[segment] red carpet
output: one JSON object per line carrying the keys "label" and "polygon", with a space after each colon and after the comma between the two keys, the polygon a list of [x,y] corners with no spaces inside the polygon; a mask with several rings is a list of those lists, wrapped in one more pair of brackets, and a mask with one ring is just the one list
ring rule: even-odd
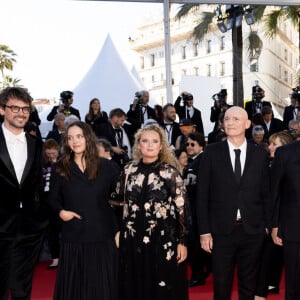
{"label": "red carpet", "polygon": [[[48,261],[45,261],[38,264],[36,271],[35,277],[34,278],[32,296],[32,300],[52,300],[53,291],[56,273],[56,270],[47,270]],[[213,300],[212,289],[212,275],[207,280],[206,285],[190,288],[190,300]],[[267,300],[280,300],[284,299],[284,292],[283,279],[281,282],[280,295],[274,295],[272,294],[268,296]],[[238,300],[237,293],[237,286],[235,282],[233,289],[233,293],[232,300]],[[69,298],[65,300],[70,300]]]}

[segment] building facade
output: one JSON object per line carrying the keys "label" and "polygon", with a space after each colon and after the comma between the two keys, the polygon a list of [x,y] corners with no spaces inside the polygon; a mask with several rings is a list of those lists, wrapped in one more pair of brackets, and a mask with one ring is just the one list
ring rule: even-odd
{"label": "building facade", "polygon": [[[289,103],[288,97],[292,89],[297,83],[296,69],[299,63],[298,31],[288,22],[283,22],[278,29],[277,34],[273,39],[266,39],[262,29],[262,24],[254,24],[249,27],[243,19],[242,25],[243,35],[243,69],[244,101],[252,100],[252,87],[257,83],[265,90],[266,94],[264,100],[272,102],[281,115],[283,107]],[[194,27],[199,21],[199,12],[195,11],[187,17],[175,21],[175,13],[170,18],[171,61],[173,102],[180,93],[180,83],[182,76],[187,75],[211,77],[218,77],[222,88],[228,90],[228,103],[233,103],[232,97],[233,71],[232,30],[223,33],[219,30],[216,24],[212,24],[209,31],[201,42],[196,42],[191,36]],[[137,64],[137,69],[142,80],[154,99],[162,105],[167,104],[166,91],[164,29],[163,19],[142,25],[138,29],[138,34],[131,42],[131,49],[137,52],[140,58]],[[263,44],[261,50],[249,57],[248,48],[248,38],[250,31],[255,32]],[[210,5],[204,9],[212,9]],[[212,95],[219,91],[211,91]]]}

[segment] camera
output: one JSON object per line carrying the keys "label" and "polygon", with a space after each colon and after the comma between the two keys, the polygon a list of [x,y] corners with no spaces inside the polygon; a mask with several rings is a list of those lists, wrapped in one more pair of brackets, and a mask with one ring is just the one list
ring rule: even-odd
{"label": "camera", "polygon": [[128,148],[125,144],[124,146],[121,146],[122,151],[123,149],[123,154],[121,154],[120,161],[121,165],[124,165],[130,161],[130,159],[128,155]]}
{"label": "camera", "polygon": [[255,102],[261,102],[261,99],[264,98],[264,91],[257,83],[256,85],[252,87],[252,100]]}
{"label": "camera", "polygon": [[253,114],[257,113],[261,113],[262,107],[262,101],[261,101],[264,97],[264,91],[257,83],[256,85],[252,87],[252,108]]}
{"label": "camera", "polygon": [[135,101],[138,100],[138,104],[141,105],[145,104],[143,102],[142,93],[139,91],[138,91],[136,92],[135,93],[134,99]]}
{"label": "camera", "polygon": [[215,103],[217,102],[222,106],[226,105],[227,89],[221,89],[221,91],[220,92],[213,95],[212,98],[215,102]]}

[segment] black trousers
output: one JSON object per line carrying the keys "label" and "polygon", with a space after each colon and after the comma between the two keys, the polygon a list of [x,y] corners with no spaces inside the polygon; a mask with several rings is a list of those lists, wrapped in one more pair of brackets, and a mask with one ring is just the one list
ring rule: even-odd
{"label": "black trousers", "polygon": [[9,290],[12,300],[30,300],[32,286],[32,282],[35,266],[38,260],[42,244],[44,233],[43,231],[37,233],[29,234],[20,233],[15,236],[7,235],[9,234],[0,233],[0,294],[0,300],[8,300]]}
{"label": "black trousers", "polygon": [[235,225],[233,232],[228,235],[213,235],[212,264],[214,283],[214,300],[230,300],[231,296],[232,286],[235,268],[237,267],[238,283],[238,290],[239,300],[253,300],[255,293],[258,264],[265,235],[264,233],[252,235],[245,232],[242,224]]}
{"label": "black trousers", "polygon": [[187,260],[191,268],[191,279],[200,280],[200,281],[204,281],[207,276],[211,271],[211,255],[203,250],[200,245],[199,236],[197,228],[193,225],[189,239],[188,246],[188,256]]}
{"label": "black trousers", "polygon": [[300,298],[300,246],[300,242],[292,242],[283,240],[285,272],[285,300],[299,300]]}
{"label": "black trousers", "polygon": [[283,250],[281,246],[275,245],[270,234],[265,239],[261,255],[259,266],[259,270],[257,280],[256,295],[262,297],[267,297],[268,293],[268,286],[274,286],[275,288],[279,288],[280,282],[281,277],[283,269]]}

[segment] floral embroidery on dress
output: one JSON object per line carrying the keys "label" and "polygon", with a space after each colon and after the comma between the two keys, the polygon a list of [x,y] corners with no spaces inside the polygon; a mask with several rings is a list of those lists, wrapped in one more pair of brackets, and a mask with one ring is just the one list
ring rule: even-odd
{"label": "floral embroidery on dress", "polygon": [[[184,210],[185,202],[185,189],[183,181],[177,170],[166,164],[159,164],[148,167],[142,164],[133,164],[128,177],[126,189],[126,202],[124,208],[123,216],[125,224],[125,231],[123,235],[124,239],[137,239],[135,243],[139,247],[138,245],[145,247],[157,242],[161,243],[162,258],[169,262],[176,254],[178,242],[185,243],[187,232]],[[122,193],[121,182],[118,186],[120,194]],[[180,239],[176,232],[180,223],[179,233]],[[129,169],[125,168],[125,175]]]}

